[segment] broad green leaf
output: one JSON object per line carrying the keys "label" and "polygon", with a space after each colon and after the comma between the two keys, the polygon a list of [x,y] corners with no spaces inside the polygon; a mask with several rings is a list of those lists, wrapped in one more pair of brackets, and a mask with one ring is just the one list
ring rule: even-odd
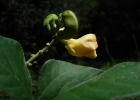
{"label": "broad green leaf", "polygon": [[90,67],[88,67],[77,65],[72,64],[67,62],[51,59],[52,60],[48,60],[41,69],[40,72],[40,76],[38,82],[38,89],[36,95],[36,100],[48,100],[52,99],[57,96],[65,92],[70,89],[79,85],[93,78],[102,72],[103,71]]}
{"label": "broad green leaf", "polygon": [[32,100],[31,87],[31,77],[27,68],[25,64],[25,60],[24,58],[22,49],[20,45],[17,41],[7,38],[0,36],[0,92],[3,92],[7,94],[17,100]]}
{"label": "broad green leaf", "polygon": [[[139,100],[137,97],[138,96],[139,98],[140,94],[140,63],[138,62],[125,62],[120,64],[119,64],[115,66],[109,70],[99,75],[98,76],[97,78],[83,84],[82,85],[71,90],[66,92],[63,94],[55,98],[54,100]],[[132,96],[136,97],[135,98],[136,99],[132,99]],[[122,97],[125,99],[120,99]],[[127,99],[128,98],[130,99]]]}

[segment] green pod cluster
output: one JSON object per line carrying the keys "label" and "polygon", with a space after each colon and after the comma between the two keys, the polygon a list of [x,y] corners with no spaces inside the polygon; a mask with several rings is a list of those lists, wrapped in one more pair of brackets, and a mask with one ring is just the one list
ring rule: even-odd
{"label": "green pod cluster", "polygon": [[54,14],[50,14],[44,19],[43,26],[47,27],[47,28],[50,33],[55,33],[53,34],[57,33],[55,36],[59,39],[68,39],[73,38],[78,31],[78,20],[75,14],[75,13],[70,10],[67,10],[59,14],[59,16],[58,16]]}
{"label": "green pod cluster", "polygon": [[63,30],[59,30],[58,34],[57,35],[58,38],[61,39],[69,39],[75,36],[75,35],[78,31],[78,20],[75,14],[75,13],[70,10],[67,10],[65,11],[59,15],[58,20],[59,23],[58,27],[61,28],[65,28]]}
{"label": "green pod cluster", "polygon": [[56,31],[58,19],[58,16],[54,14],[50,14],[44,19],[43,26],[47,27],[47,28],[50,33],[54,33]]}

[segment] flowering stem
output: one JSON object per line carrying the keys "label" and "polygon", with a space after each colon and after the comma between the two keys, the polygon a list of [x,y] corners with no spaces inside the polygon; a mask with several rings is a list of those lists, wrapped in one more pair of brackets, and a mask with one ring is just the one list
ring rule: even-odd
{"label": "flowering stem", "polygon": [[32,66],[31,62],[33,61],[41,55],[46,52],[48,52],[49,47],[53,45],[56,41],[58,38],[57,39],[57,35],[59,31],[59,30],[63,30],[63,28],[59,28],[55,33],[56,34],[52,37],[55,39],[51,39],[53,40],[49,43],[46,43],[46,45],[43,49],[39,50],[36,54],[33,54],[31,58],[24,63],[28,66]]}
{"label": "flowering stem", "polygon": [[37,53],[32,55],[32,57],[28,60],[26,61],[26,65],[30,65],[32,61],[33,61],[38,57],[43,54],[43,53],[48,52],[49,47],[53,45],[55,43],[55,39],[54,39],[49,43],[47,43],[45,47],[37,52]]}

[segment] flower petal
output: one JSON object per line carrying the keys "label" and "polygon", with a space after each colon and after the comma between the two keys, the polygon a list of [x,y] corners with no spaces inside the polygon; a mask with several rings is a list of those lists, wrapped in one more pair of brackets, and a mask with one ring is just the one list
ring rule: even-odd
{"label": "flower petal", "polygon": [[80,57],[84,56],[90,58],[95,58],[97,57],[96,50],[96,49],[98,46],[96,39],[96,35],[94,34],[87,34],[87,35],[80,37],[82,38],[76,39],[62,40],[60,41],[65,44],[65,48],[68,50],[69,54],[73,55],[71,56],[76,56]]}

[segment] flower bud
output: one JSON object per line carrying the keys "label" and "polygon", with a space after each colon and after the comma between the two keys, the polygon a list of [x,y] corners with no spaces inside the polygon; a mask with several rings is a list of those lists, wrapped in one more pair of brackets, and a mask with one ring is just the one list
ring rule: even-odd
{"label": "flower bud", "polygon": [[82,56],[90,58],[95,58],[97,57],[96,50],[96,49],[98,46],[96,39],[96,35],[94,34],[88,34],[86,35],[85,35],[78,39],[61,40],[61,42],[65,44],[65,48],[68,50],[69,54],[73,55],[71,56],[84,57]]}
{"label": "flower bud", "polygon": [[59,14],[58,20],[58,24],[59,23],[61,24],[57,26],[61,26],[59,31],[57,35],[57,38],[62,39],[68,39],[73,38],[78,31],[78,20],[74,12],[70,11],[71,10],[68,10],[64,11],[65,12]]}
{"label": "flower bud", "polygon": [[50,33],[54,33],[57,29],[57,23],[58,19],[57,15],[53,14],[49,14],[48,17],[47,15],[43,22],[43,26],[45,26],[47,28]]}

